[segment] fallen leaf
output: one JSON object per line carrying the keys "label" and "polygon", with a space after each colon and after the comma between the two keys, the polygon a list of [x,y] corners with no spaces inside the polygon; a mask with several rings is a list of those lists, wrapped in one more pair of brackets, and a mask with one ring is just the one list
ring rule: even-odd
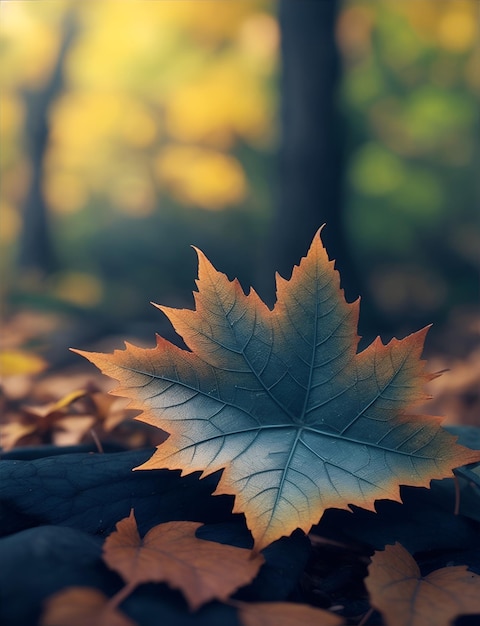
{"label": "fallen leaf", "polygon": [[426,576],[422,576],[419,568],[413,557],[397,542],[374,554],[365,583],[370,596],[371,605],[382,613],[388,626],[448,626],[456,616],[480,613],[480,576],[467,570],[467,566],[452,566],[433,571]]}
{"label": "fallen leaf", "polygon": [[298,528],[308,532],[327,508],[347,508],[351,503],[372,510],[376,499],[400,500],[399,485],[429,486],[431,479],[450,476],[453,467],[480,460],[480,454],[455,444],[456,439],[440,427],[438,418],[407,414],[411,407],[428,399],[422,387],[432,376],[425,373],[421,354],[427,328],[384,346],[379,337],[361,353],[357,353],[359,302],[345,302],[339,279],[318,235],[305,258],[294,268],[290,281],[277,276],[277,303],[270,311],[253,290],[246,296],[237,280],[231,281],[215,269],[200,251],[195,310],[160,307],[192,352],[186,351],[157,336],[157,347],[147,350],[131,345],[110,355],[77,351],[121,384],[113,392],[131,399],[131,407],[144,411],[139,418],[171,434],[150,460],[136,469],[179,468],[184,474],[201,470],[203,476],[224,469],[216,494],[235,494],[234,512],[244,512],[258,550]]}
{"label": "fallen leaf", "polygon": [[56,423],[52,429],[54,443],[58,446],[69,446],[76,445],[84,439],[94,426],[96,422],[96,418],[89,415],[65,415]]}
{"label": "fallen leaf", "polygon": [[17,442],[32,434],[36,431],[36,426],[33,424],[25,424],[20,421],[14,421],[0,424],[0,448],[5,452],[7,452],[15,447]]}
{"label": "fallen leaf", "polygon": [[29,413],[37,417],[46,418],[55,413],[61,412],[62,410],[67,408],[73,403],[79,399],[85,397],[88,392],[84,389],[78,389],[70,392],[58,400],[41,406],[29,406],[25,408]]}
{"label": "fallen leaf", "polygon": [[55,594],[48,599],[39,626],[137,626],[137,624],[117,609],[109,606],[110,599],[99,590],[87,587],[70,587]]}
{"label": "fallen leaf", "polygon": [[[0,422],[0,445],[6,452],[17,446],[52,444],[59,446],[75,445],[86,439],[92,439],[91,430],[95,426],[95,434],[101,438],[106,439],[109,433],[135,413],[125,408],[125,399],[113,397],[102,391],[92,382],[88,382],[81,388],[71,388],[75,383],[74,378],[70,383],[70,389],[61,397],[46,402],[32,404],[29,398],[17,399],[11,398],[7,392],[0,396],[0,408],[2,415]],[[156,433],[160,433],[160,429],[155,429]],[[160,436],[155,443],[161,441]],[[141,443],[146,444],[143,437]]]}
{"label": "fallen leaf", "polygon": [[253,556],[250,550],[203,540],[196,537],[195,532],[202,524],[194,522],[179,521],[160,524],[148,531],[142,540],[139,535],[133,511],[129,517],[117,522],[116,529],[105,541],[103,558],[109,567],[118,572],[129,585],[134,586],[148,582],[166,582],[169,586],[182,591],[191,610],[195,610],[204,604],[214,599],[225,600],[237,589],[251,582],[258,572],[265,559],[260,555]]}
{"label": "fallen leaf", "polygon": [[110,432],[117,426],[128,419],[132,412],[125,409],[125,400],[117,397],[114,397],[104,392],[98,391],[99,392],[91,393],[90,398],[95,408],[95,414],[106,432]]}
{"label": "fallen leaf", "polygon": [[345,623],[342,618],[332,613],[306,605],[283,602],[276,603],[242,603],[239,612],[240,619],[243,626],[339,626]]}
{"label": "fallen leaf", "polygon": [[11,376],[5,377],[1,380],[0,397],[7,398],[9,402],[14,402],[25,398],[32,390],[34,386],[34,377],[27,375],[19,375],[17,376]]}
{"label": "fallen leaf", "polygon": [[445,423],[469,425],[480,427],[480,348],[477,348],[461,360],[444,357],[436,357],[430,364],[430,368],[439,371],[443,370],[444,374],[432,381],[429,387],[434,397],[432,405],[434,410],[445,416]]}

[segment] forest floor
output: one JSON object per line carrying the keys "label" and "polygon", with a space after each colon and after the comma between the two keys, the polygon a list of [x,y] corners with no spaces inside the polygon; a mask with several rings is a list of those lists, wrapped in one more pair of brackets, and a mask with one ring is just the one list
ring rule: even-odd
{"label": "forest floor", "polygon": [[[219,475],[198,481],[198,475],[165,477],[160,485],[159,472],[130,473],[168,436],[162,431],[132,419],[136,413],[126,408],[126,401],[107,394],[113,383],[77,356],[54,360],[53,366],[37,355],[43,351],[55,355],[59,344],[79,346],[78,338],[58,331],[58,319],[49,315],[23,314],[11,320],[4,330],[2,366],[0,458],[7,474],[0,493],[0,550],[7,566],[0,577],[0,615],[5,626],[62,626],[46,614],[45,602],[66,585],[93,587],[110,596],[121,588],[118,576],[107,569],[99,556],[103,540],[114,531],[115,526],[134,507],[141,535],[157,524],[170,520],[188,519],[204,523],[204,538],[245,548],[251,547],[251,540],[242,515],[231,515],[232,497],[211,495]],[[142,586],[122,605],[127,615],[98,617],[97,626],[124,624],[183,626],[226,626],[275,623],[239,617],[235,602],[281,602],[298,603],[327,611],[339,624],[386,625],[397,623],[371,608],[365,582],[373,553],[397,541],[414,556],[423,574],[446,566],[463,565],[480,575],[480,471],[467,467],[453,479],[433,481],[431,489],[401,487],[402,503],[378,500],[375,513],[351,506],[352,511],[329,509],[307,538],[298,532],[266,548],[264,572],[227,603],[213,602],[192,614],[178,593],[152,583]],[[428,371],[443,373],[428,384],[432,400],[425,409],[429,414],[440,415],[465,445],[480,449],[480,321],[470,320],[467,330],[470,338],[450,336],[445,353],[428,355]],[[98,343],[99,352],[122,346],[122,340],[112,337]],[[478,615],[459,618],[455,624],[478,624]],[[91,615],[71,623],[88,624]],[[458,345],[469,346],[459,355]]]}

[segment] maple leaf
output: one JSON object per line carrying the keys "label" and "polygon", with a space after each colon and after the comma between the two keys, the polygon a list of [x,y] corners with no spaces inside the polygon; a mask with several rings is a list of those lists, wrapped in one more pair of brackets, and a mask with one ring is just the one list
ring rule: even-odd
{"label": "maple leaf", "polygon": [[139,418],[168,432],[170,436],[140,469],[181,469],[183,474],[201,470],[203,476],[224,469],[215,494],[235,494],[234,512],[244,512],[258,550],[298,528],[307,532],[328,507],[347,508],[351,503],[374,511],[374,500],[384,498],[400,500],[399,484],[428,486],[431,479],[449,476],[453,467],[480,460],[480,454],[455,444],[456,439],[440,427],[438,418],[406,414],[410,406],[428,399],[422,386],[433,377],[426,374],[420,358],[427,328],[384,346],[379,337],[363,351],[357,354],[359,301],[346,303],[338,275],[317,235],[308,253],[294,269],[290,281],[277,275],[277,302],[270,311],[253,290],[245,294],[237,280],[231,281],[215,269],[200,251],[195,310],[179,310],[160,306],[191,351],[181,349],[158,336],[155,349],[142,349],[126,343],[126,349],[109,355],[77,351],[121,384],[113,392],[131,399],[131,407],[144,411]]}
{"label": "maple leaf", "polygon": [[467,570],[467,566],[451,566],[436,570],[426,576],[422,576],[419,568],[413,557],[397,542],[396,544],[374,554],[365,583],[370,596],[371,604],[382,613],[388,626],[448,626],[456,616],[480,613],[480,576]]}
{"label": "maple leaf", "polygon": [[105,540],[103,558],[108,566],[119,573],[131,588],[146,582],[167,582],[170,586],[182,591],[191,609],[195,610],[204,604],[214,599],[226,600],[236,590],[252,581],[264,561],[262,555],[257,555],[253,559],[250,550],[199,539],[195,536],[195,532],[202,524],[194,522],[179,521],[162,523],[154,527],[141,539],[139,535],[133,511],[129,517],[117,523],[116,530]]}

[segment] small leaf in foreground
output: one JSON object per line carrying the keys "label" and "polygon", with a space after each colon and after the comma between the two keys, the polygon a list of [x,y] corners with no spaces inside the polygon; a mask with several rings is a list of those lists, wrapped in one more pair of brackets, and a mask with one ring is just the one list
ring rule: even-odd
{"label": "small leaf in foreground", "polygon": [[138,626],[135,622],[115,608],[109,606],[110,599],[97,589],[86,587],[71,587],[54,594],[48,600],[39,626]]}
{"label": "small leaf in foreground", "polygon": [[339,626],[345,623],[342,618],[329,612],[306,605],[283,602],[276,603],[243,603],[239,611],[240,621],[245,626]]}
{"label": "small leaf in foreground", "polygon": [[426,576],[422,576],[419,567],[413,558],[398,542],[396,544],[374,554],[365,583],[370,596],[371,604],[382,613],[388,626],[448,626],[456,616],[480,613],[480,576],[467,570],[467,566],[451,566],[436,570]]}
{"label": "small leaf in foreground", "polygon": [[253,290],[246,296],[237,280],[231,281],[215,269],[200,251],[195,310],[160,307],[191,351],[186,351],[157,336],[157,347],[145,350],[126,343],[126,349],[109,354],[79,352],[120,383],[114,392],[131,400],[131,408],[143,410],[140,419],[171,434],[152,458],[137,469],[179,469],[185,474],[201,470],[203,476],[224,469],[215,494],[235,494],[234,512],[244,513],[258,550],[298,528],[308,532],[328,508],[347,508],[351,503],[373,511],[377,499],[400,500],[399,485],[429,486],[431,479],[451,476],[454,467],[480,460],[480,452],[457,446],[455,438],[440,427],[438,418],[409,414],[411,407],[429,399],[422,388],[433,377],[425,372],[421,355],[427,328],[386,345],[378,338],[363,351],[357,354],[359,302],[346,303],[338,275],[317,235],[306,257],[294,268],[290,281],[277,276],[277,302],[271,311]]}
{"label": "small leaf in foreground", "polygon": [[149,582],[164,582],[183,593],[191,610],[195,610],[213,599],[225,600],[239,588],[251,582],[258,572],[264,561],[262,555],[253,555],[250,550],[203,540],[196,537],[195,532],[202,524],[193,522],[179,521],[160,524],[148,531],[142,540],[139,535],[133,511],[129,517],[118,522],[116,529],[105,541],[103,558],[109,567],[119,573],[130,587]]}

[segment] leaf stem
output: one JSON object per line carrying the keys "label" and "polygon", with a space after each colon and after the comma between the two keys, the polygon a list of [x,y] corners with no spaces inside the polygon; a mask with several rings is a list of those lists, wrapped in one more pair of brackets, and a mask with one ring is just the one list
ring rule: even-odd
{"label": "leaf stem", "polygon": [[107,605],[108,609],[112,610],[118,608],[121,603],[134,591],[138,584],[134,581],[131,581],[119,590],[115,595],[111,597]]}
{"label": "leaf stem", "polygon": [[455,473],[454,476],[455,496],[455,500],[454,515],[458,516],[460,511],[460,485],[458,477]]}
{"label": "leaf stem", "polygon": [[371,616],[374,612],[375,609],[372,606],[365,614],[361,620],[357,625],[358,626],[365,626],[365,625]]}
{"label": "leaf stem", "polygon": [[104,453],[104,450],[101,442],[94,428],[90,428],[90,433],[99,453]]}

